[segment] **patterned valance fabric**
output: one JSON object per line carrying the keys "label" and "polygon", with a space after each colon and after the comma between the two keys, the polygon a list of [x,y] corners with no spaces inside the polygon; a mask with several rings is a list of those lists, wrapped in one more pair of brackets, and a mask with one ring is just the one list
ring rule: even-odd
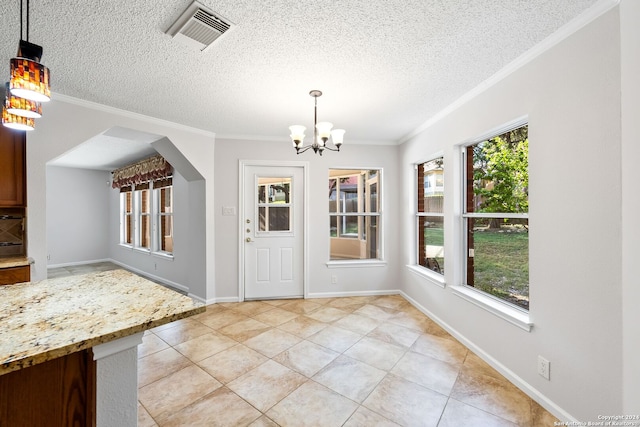
{"label": "patterned valance fabric", "polygon": [[133,164],[117,169],[112,172],[112,188],[120,188],[128,186],[161,179],[165,179],[173,174],[173,168],[160,154],[155,156],[145,159]]}

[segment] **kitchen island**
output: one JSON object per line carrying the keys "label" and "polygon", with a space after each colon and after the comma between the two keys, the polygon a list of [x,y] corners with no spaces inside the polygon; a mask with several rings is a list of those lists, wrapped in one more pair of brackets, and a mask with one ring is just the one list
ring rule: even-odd
{"label": "kitchen island", "polygon": [[62,425],[135,426],[137,405],[137,346],[146,330],[205,311],[204,306],[188,297],[124,270],[108,271],[4,286],[0,287],[0,426],[29,425]]}

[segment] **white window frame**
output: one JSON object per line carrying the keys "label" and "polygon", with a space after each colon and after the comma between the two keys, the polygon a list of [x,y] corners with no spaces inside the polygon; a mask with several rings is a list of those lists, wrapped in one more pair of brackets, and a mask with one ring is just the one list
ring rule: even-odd
{"label": "white window frame", "polygon": [[[378,238],[377,245],[378,258],[352,259],[331,259],[331,241],[329,241],[329,249],[327,267],[331,268],[344,267],[373,267],[386,265],[384,258],[383,216],[383,189],[384,183],[383,168],[379,167],[331,167],[327,170],[345,170],[343,177],[354,175],[346,173],[348,171],[362,171],[377,170],[377,189],[378,195],[377,212],[369,212],[366,205],[364,211],[346,213],[344,212],[329,212],[329,225],[331,222],[331,218],[341,216],[366,217],[364,216],[376,217]],[[327,179],[336,178],[338,182],[337,188],[339,188],[339,180],[340,176],[334,176]],[[328,239],[331,240],[330,234]]]}
{"label": "white window frame", "polygon": [[[171,217],[171,231],[172,249],[173,247],[174,217],[174,192],[173,185],[165,186],[152,189],[152,202],[153,210],[152,214],[154,219],[152,226],[152,234],[156,237],[152,238],[153,248],[153,252],[168,256],[172,255],[174,251],[167,251],[162,249],[162,241],[164,237],[162,234],[162,228],[161,226],[163,217]],[[162,189],[170,189],[170,198],[171,212],[161,212],[161,196],[160,196]]]}
{"label": "white window frame", "polygon": [[[144,253],[154,254],[166,258],[173,258],[173,252],[164,251],[161,249],[160,236],[161,231],[160,220],[161,216],[171,216],[172,220],[172,234],[174,229],[174,185],[156,188],[153,187],[153,182],[149,182],[149,189],[136,189],[135,185],[131,186],[132,209],[131,216],[133,220],[131,225],[132,241],[131,243],[126,242],[126,196],[127,192],[120,193],[120,246],[138,251]],[[172,213],[160,213],[160,190],[163,188],[171,188],[171,197]],[[149,218],[149,248],[141,246],[142,220],[145,216]],[[142,191],[149,190],[149,213],[142,213]]]}
{"label": "white window frame", "polygon": [[458,187],[461,208],[458,217],[458,223],[461,249],[458,255],[459,261],[459,275],[462,283],[450,287],[453,294],[483,309],[528,332],[532,330],[533,324],[528,311],[467,285],[467,271],[466,267],[467,257],[467,218],[490,218],[494,217],[503,218],[529,218],[528,214],[482,213],[467,213],[465,196],[466,186],[466,152],[467,148],[496,136],[525,125],[529,123],[528,117],[524,116],[493,129],[480,136],[460,145],[458,150],[460,160],[461,180]]}
{"label": "white window frame", "polygon": [[[419,190],[418,183],[419,168],[424,164],[441,158],[444,166],[444,156],[441,152],[433,155],[423,161],[418,162],[414,166],[414,183],[416,183],[416,187],[414,193],[416,198],[415,203],[415,227],[414,235],[416,240],[415,243],[415,261],[414,265],[410,266],[410,271],[418,275],[428,279],[432,283],[444,288],[446,286],[446,282],[444,274],[433,271],[426,267],[419,264],[419,251],[421,250],[418,236],[419,230],[419,221],[420,217],[441,217],[443,221],[443,232],[445,227],[445,217],[444,208],[442,213],[420,212],[417,198]],[[446,197],[445,187],[443,184],[443,204]]]}

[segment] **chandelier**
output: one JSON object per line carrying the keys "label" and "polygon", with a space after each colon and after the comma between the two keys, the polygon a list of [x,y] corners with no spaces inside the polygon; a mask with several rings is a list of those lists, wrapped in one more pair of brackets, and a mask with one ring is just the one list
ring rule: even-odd
{"label": "chandelier", "polygon": [[20,4],[20,41],[17,56],[10,60],[10,80],[5,86],[5,100],[2,113],[2,122],[4,126],[20,130],[33,130],[35,126],[35,118],[41,117],[42,113],[41,103],[50,101],[49,69],[40,63],[43,51],[42,47],[29,42],[29,0],[26,1],[26,40],[22,40],[23,32],[23,0]]}
{"label": "chandelier", "polygon": [[[289,127],[291,133],[290,136],[297,154],[303,153],[311,148],[316,153],[322,155],[325,149],[332,151],[339,151],[343,141],[345,129],[336,129],[332,130],[333,124],[329,122],[317,122],[317,98],[323,94],[320,90],[311,90],[308,94],[314,98],[314,133],[312,143],[306,146],[303,145],[305,136],[306,127],[299,125],[293,125]],[[330,139],[333,146],[327,145]]]}

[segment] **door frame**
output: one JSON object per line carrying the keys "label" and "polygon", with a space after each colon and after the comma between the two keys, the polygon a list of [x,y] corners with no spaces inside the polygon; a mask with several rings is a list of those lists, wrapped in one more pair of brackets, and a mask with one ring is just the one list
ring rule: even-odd
{"label": "door frame", "polygon": [[302,276],[303,280],[303,298],[308,298],[308,234],[308,217],[309,211],[308,207],[309,165],[309,161],[282,161],[260,160],[249,160],[241,159],[239,162],[239,188],[238,233],[238,301],[242,303],[245,299],[245,257],[244,232],[245,208],[244,204],[245,188],[245,173],[247,168],[255,166],[280,167],[289,167],[302,168],[304,181],[303,188],[303,224],[302,228],[303,268]]}

